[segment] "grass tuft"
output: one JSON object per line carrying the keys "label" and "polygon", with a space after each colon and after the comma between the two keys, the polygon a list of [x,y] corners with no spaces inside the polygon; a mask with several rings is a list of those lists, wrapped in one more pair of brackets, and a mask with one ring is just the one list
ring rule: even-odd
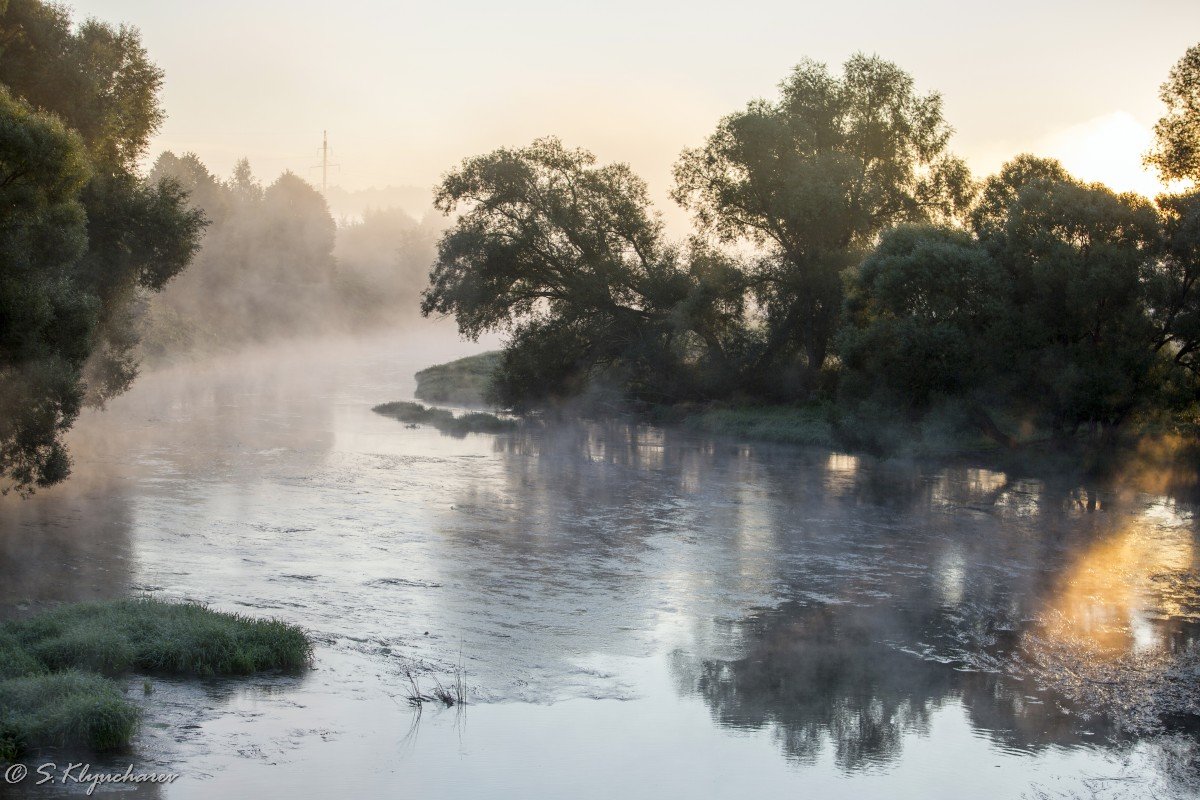
{"label": "grass tuft", "polygon": [[139,718],[138,708],[127,702],[116,683],[98,674],[70,670],[51,674],[40,674],[0,681],[0,756],[11,760],[28,747],[85,747],[100,751],[116,749],[126,745],[136,730]]}
{"label": "grass tuft", "polygon": [[147,598],[63,606],[29,619],[7,623],[0,628],[0,638],[6,634],[47,670],[81,669],[112,675],[135,671],[204,676],[221,675],[242,675],[271,669],[296,670],[308,664],[311,656],[311,644],[302,630],[286,623],[217,612],[196,604],[165,602]]}
{"label": "grass tuft", "polygon": [[[111,677],[134,671],[187,676],[240,675],[269,670],[297,670],[311,662],[312,643],[300,628],[275,620],[264,620],[213,611],[197,604],[173,603],[146,598],[64,606],[27,619],[0,624],[0,759],[11,760],[30,747],[88,747],[95,750],[111,750],[126,745],[137,728],[139,713]],[[142,684],[145,695],[154,691],[148,679]]]}

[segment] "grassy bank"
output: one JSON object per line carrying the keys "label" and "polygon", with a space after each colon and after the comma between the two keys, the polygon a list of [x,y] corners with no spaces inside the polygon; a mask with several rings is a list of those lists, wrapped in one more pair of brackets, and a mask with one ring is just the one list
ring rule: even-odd
{"label": "grassy bank", "polygon": [[137,728],[138,712],[113,677],[135,672],[179,676],[241,675],[270,670],[296,670],[310,663],[312,644],[302,629],[278,621],[256,619],[213,611],[195,604],[170,603],[147,598],[64,606],[36,616],[0,624],[0,758],[11,759],[30,747],[85,747],[103,751],[126,745]]}
{"label": "grassy bank", "polygon": [[498,367],[501,354],[498,350],[484,353],[429,367],[416,373],[417,386],[415,397],[426,402],[473,406],[484,406],[486,391],[492,375]]}
{"label": "grassy bank", "polygon": [[796,407],[741,407],[706,410],[684,416],[681,421],[683,427],[705,433],[751,440],[826,447],[834,447],[837,443],[828,407],[815,405]]}
{"label": "grassy bank", "polygon": [[404,401],[396,401],[375,406],[372,411],[407,423],[431,425],[442,432],[454,435],[464,435],[468,433],[497,433],[513,430],[516,426],[515,421],[501,418],[491,414],[475,412],[466,413],[456,416],[450,410],[427,407],[422,404]]}

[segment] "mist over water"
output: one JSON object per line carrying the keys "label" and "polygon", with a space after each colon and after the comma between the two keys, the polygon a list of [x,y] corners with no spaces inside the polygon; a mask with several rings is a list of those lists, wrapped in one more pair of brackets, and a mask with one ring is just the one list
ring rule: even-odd
{"label": "mist over water", "polygon": [[[1195,508],[1182,498],[970,468],[890,464],[827,451],[748,444],[626,423],[527,425],[513,434],[451,437],[371,413],[374,403],[411,397],[415,370],[480,349],[424,325],[366,338],[294,342],[205,366],[152,371],[102,413],[87,413],[72,433],[73,479],[30,498],[0,500],[0,608],[24,615],[61,601],[145,593],[300,623],[318,639],[316,668],[301,678],[159,682],[129,761],[182,773],[177,783],[152,790],[166,797],[248,796],[629,797],[797,794],[819,797],[986,797],[1191,795],[1196,755],[1187,732],[1142,741],[1026,666],[1043,658],[1089,676],[1111,659],[1159,658],[1193,644],[1200,605]],[[462,711],[415,711],[406,704],[406,669],[425,681],[446,680],[461,665],[470,701]]]}

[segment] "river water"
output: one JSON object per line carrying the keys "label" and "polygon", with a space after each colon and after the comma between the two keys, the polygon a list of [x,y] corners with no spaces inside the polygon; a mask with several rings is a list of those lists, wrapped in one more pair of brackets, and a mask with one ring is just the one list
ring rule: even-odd
{"label": "river water", "polygon": [[[149,374],[102,413],[85,415],[72,435],[76,475],[64,485],[0,504],[0,612],[24,615],[56,602],[144,593],[299,623],[318,640],[314,669],[300,676],[201,681],[129,681],[146,717],[131,752],[91,760],[93,767],[178,772],[175,782],[138,793],[166,797],[657,798],[661,797],[962,798],[1195,796],[1198,756],[1186,724],[1152,736],[1130,728],[1096,699],[1130,665],[1194,694],[1197,677],[1169,660],[1194,644],[1200,612],[1197,516],[1164,476],[1142,474],[1106,487],[974,468],[882,463],[842,453],[714,439],[683,431],[613,423],[528,426],[512,434],[451,437],[371,413],[373,404],[412,396],[414,370],[471,351],[449,340],[395,334],[366,340],[282,349]],[[468,704],[454,709],[409,706],[409,673],[425,689],[463,677]],[[18,796],[54,796],[82,789],[25,782]],[[68,757],[42,752],[29,765]]]}

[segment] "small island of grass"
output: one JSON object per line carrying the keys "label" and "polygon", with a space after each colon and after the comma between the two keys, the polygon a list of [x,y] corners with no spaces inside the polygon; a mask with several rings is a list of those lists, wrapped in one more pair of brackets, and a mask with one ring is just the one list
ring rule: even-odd
{"label": "small island of grass", "polygon": [[444,433],[461,436],[470,433],[502,433],[513,429],[517,426],[514,420],[504,419],[488,413],[472,412],[456,415],[450,410],[428,407],[418,403],[404,401],[395,401],[375,406],[372,411],[411,424],[427,424]]}
{"label": "small island of grass", "polygon": [[64,606],[29,618],[0,623],[0,759],[14,759],[33,747],[69,747],[111,750],[126,746],[137,729],[140,713],[114,678],[134,672],[175,676],[243,675],[272,670],[297,670],[311,663],[312,643],[301,628],[279,621],[217,612],[200,605],[141,598]]}

